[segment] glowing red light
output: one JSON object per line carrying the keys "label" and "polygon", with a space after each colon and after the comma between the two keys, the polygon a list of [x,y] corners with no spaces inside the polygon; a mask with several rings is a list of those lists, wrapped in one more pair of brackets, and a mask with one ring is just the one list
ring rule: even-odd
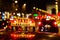
{"label": "glowing red light", "polygon": [[60,12],[58,12],[58,16],[60,16]]}
{"label": "glowing red light", "polygon": [[38,25],[41,25],[41,22],[38,22]]}
{"label": "glowing red light", "polygon": [[2,25],[5,25],[5,23],[2,23]]}
{"label": "glowing red light", "polygon": [[11,26],[9,26],[7,27],[11,29]]}
{"label": "glowing red light", "polygon": [[35,16],[35,19],[39,19],[38,15],[36,18]]}
{"label": "glowing red light", "polygon": [[16,20],[13,21],[16,22]]}
{"label": "glowing red light", "polygon": [[29,35],[29,39],[30,38],[33,36]]}
{"label": "glowing red light", "polygon": [[54,22],[55,25],[58,23]]}
{"label": "glowing red light", "polygon": [[36,35],[28,35],[28,38],[32,38]]}
{"label": "glowing red light", "polygon": [[34,20],[30,20],[30,23],[34,23]]}
{"label": "glowing red light", "polygon": [[11,37],[16,38],[19,36],[15,34],[11,34]]}
{"label": "glowing red light", "polygon": [[54,25],[57,26],[57,24],[58,23],[54,22]]}

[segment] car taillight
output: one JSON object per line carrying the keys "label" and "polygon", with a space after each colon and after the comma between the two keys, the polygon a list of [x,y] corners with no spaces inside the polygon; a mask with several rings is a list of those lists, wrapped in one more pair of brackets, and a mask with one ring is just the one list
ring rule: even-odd
{"label": "car taillight", "polygon": [[56,22],[53,23],[56,27],[57,23]]}
{"label": "car taillight", "polygon": [[54,24],[57,24],[55,21]]}
{"label": "car taillight", "polygon": [[27,38],[32,38],[36,35],[27,35]]}
{"label": "car taillight", "polygon": [[17,37],[17,35],[13,35],[13,37]]}
{"label": "car taillight", "polygon": [[15,34],[11,34],[11,37],[16,38],[19,36]]}
{"label": "car taillight", "polygon": [[41,25],[43,23],[39,22],[38,21],[38,25]]}
{"label": "car taillight", "polygon": [[23,34],[17,35],[19,34],[15,35],[17,34],[11,34],[11,36],[13,39],[20,38],[32,38],[36,35],[28,34]]}
{"label": "car taillight", "polygon": [[29,35],[27,36],[30,38],[33,36]]}
{"label": "car taillight", "polygon": [[11,29],[11,26],[9,26],[7,27]]}
{"label": "car taillight", "polygon": [[34,20],[30,20],[30,23],[34,23]]}

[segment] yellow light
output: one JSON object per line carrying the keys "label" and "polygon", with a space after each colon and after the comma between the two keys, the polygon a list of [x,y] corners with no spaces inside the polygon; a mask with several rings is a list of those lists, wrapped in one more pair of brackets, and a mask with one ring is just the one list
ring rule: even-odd
{"label": "yellow light", "polygon": [[58,14],[58,4],[57,0],[56,0],[55,4],[57,5],[55,5],[56,9],[56,14]]}
{"label": "yellow light", "polygon": [[26,6],[26,4],[23,5]]}
{"label": "yellow light", "polygon": [[7,23],[9,23],[8,20]]}
{"label": "yellow light", "polygon": [[1,15],[1,11],[0,13]]}
{"label": "yellow light", "polygon": [[38,10],[38,8],[35,9]]}
{"label": "yellow light", "polygon": [[31,15],[33,14],[28,14]]}
{"label": "yellow light", "polygon": [[18,1],[16,0],[15,3],[18,3]]}
{"label": "yellow light", "polygon": [[56,5],[56,14],[58,14],[58,5]]}
{"label": "yellow light", "polygon": [[26,4],[23,4],[22,9],[25,10],[26,8]]}
{"label": "yellow light", "polygon": [[57,25],[60,26],[60,24]]}
{"label": "yellow light", "polygon": [[54,35],[48,35],[48,37],[54,37]]}
{"label": "yellow light", "polygon": [[19,9],[16,8],[15,10],[17,11]]}
{"label": "yellow light", "polygon": [[5,14],[4,18],[7,18]]}
{"label": "yellow light", "polygon": [[43,10],[40,9],[40,11],[47,13],[49,13],[47,11]]}
{"label": "yellow light", "polygon": [[16,18],[16,16],[13,17]]}
{"label": "yellow light", "polygon": [[54,2],[57,4],[58,4],[58,2]]}
{"label": "yellow light", "polygon": [[6,29],[6,27],[3,28]]}
{"label": "yellow light", "polygon": [[3,20],[1,19],[0,19],[1,22]]}
{"label": "yellow light", "polygon": [[41,9],[38,10],[41,11]]}
{"label": "yellow light", "polygon": [[36,9],[36,7],[33,7],[33,9]]}
{"label": "yellow light", "polygon": [[15,15],[15,13],[12,14]]}

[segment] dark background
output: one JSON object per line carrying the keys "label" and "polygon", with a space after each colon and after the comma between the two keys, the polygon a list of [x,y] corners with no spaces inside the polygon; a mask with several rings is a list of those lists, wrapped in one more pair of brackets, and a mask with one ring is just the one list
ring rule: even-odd
{"label": "dark background", "polygon": [[[54,2],[56,1],[54,0],[16,0],[18,1],[18,5],[17,3],[19,11],[23,10],[21,8],[24,3],[28,4],[26,6],[26,12],[28,12],[28,13],[32,11],[33,7],[36,7],[41,9],[46,10],[46,5],[53,4],[56,4]],[[5,10],[10,11],[12,10],[12,3],[14,3],[14,0],[0,0],[0,10],[7,11]]]}

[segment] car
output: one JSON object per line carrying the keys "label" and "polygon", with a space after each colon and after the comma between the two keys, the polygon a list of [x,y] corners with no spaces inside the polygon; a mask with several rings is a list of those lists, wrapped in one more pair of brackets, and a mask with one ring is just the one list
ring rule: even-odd
{"label": "car", "polygon": [[6,29],[7,27],[6,28],[7,22],[6,20],[2,20],[1,22],[0,20],[0,33],[1,35],[5,34]]}
{"label": "car", "polygon": [[56,21],[57,20],[50,20],[52,19],[49,20],[43,19],[39,22],[41,22],[39,26],[39,31],[42,32],[49,32],[58,33],[58,27]]}
{"label": "car", "polygon": [[0,20],[0,29],[4,29],[5,26],[6,28],[7,22],[6,20],[2,20],[1,22]]}

